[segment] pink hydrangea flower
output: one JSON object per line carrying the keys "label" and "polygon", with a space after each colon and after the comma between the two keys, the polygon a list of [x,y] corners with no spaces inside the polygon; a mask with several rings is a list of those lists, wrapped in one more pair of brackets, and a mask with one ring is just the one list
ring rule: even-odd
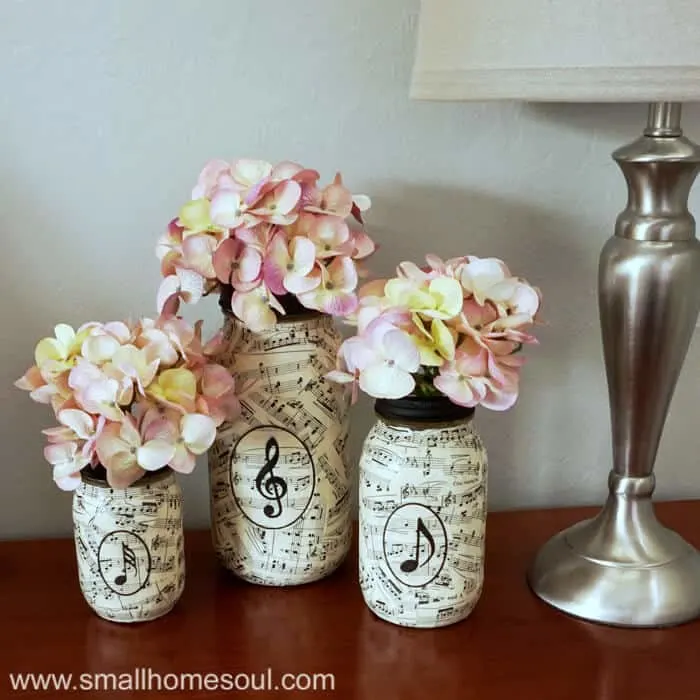
{"label": "pink hydrangea flower", "polygon": [[375,398],[401,398],[414,392],[419,396],[445,395],[455,404],[467,407],[480,405],[493,410],[505,410],[514,404],[518,396],[519,374],[524,359],[517,354],[523,344],[537,342],[527,328],[534,323],[541,301],[539,291],[523,280],[513,277],[503,261],[465,256],[444,260],[428,254],[424,268],[408,262],[400,263],[395,279],[374,281],[361,287],[359,306],[349,318],[357,327],[357,333],[342,344],[337,359],[337,368],[327,375],[330,380],[350,386],[354,401],[359,388]]}
{"label": "pink hydrangea flower", "polygon": [[296,294],[307,292],[318,286],[321,281],[319,275],[311,276],[316,261],[314,244],[308,239],[297,235],[287,243],[281,234],[276,234],[272,239],[268,248],[264,266],[264,278],[269,289],[273,294],[282,295],[290,292]]}
{"label": "pink hydrangea flower", "polygon": [[101,463],[105,468],[109,484],[114,488],[125,488],[148,471],[155,471],[167,465],[173,458],[175,451],[174,445],[162,439],[143,439],[132,416],[125,416],[121,422],[107,424],[97,441],[97,453]]}
{"label": "pink hydrangea flower", "polygon": [[350,360],[352,364],[359,367],[359,388],[377,398],[399,398],[410,394],[415,386],[415,381],[412,374],[418,370],[420,363],[419,353],[409,335],[381,318],[371,323],[365,334],[366,341],[364,347],[350,346]]}
{"label": "pink hydrangea flower", "polygon": [[[76,331],[62,323],[55,328],[55,337],[42,339],[37,345],[35,357],[39,364],[32,367],[15,383],[38,402],[51,403],[59,425],[43,431],[49,441],[44,454],[53,468],[55,481],[63,489],[74,489],[80,482],[80,471],[103,464],[109,483],[117,489],[129,486],[146,472],[166,466],[189,471],[193,464],[191,455],[200,454],[211,446],[216,427],[227,419],[234,420],[240,411],[234,379],[225,368],[211,361],[212,345],[202,342],[200,321],[192,326],[179,317],[162,316],[155,320],[144,318],[135,323],[118,322],[85,324]],[[167,440],[149,433],[149,425],[165,421],[171,423]]]}
{"label": "pink hydrangea flower", "polygon": [[186,474],[192,472],[195,466],[197,455],[203,454],[210,448],[214,441],[216,433],[216,423],[210,416],[194,413],[182,415],[177,423],[170,418],[164,418],[149,425],[146,435],[151,444],[156,443],[170,446],[169,452],[168,463],[175,471]]}
{"label": "pink hydrangea flower", "polygon": [[249,291],[257,286],[262,278],[262,265],[263,259],[260,251],[251,245],[247,245],[237,238],[229,238],[222,243],[213,255],[213,266],[218,280],[225,284],[229,284],[239,291]]}
{"label": "pink hydrangea flower", "polygon": [[298,298],[304,306],[335,316],[347,316],[353,313],[358,305],[358,298],[355,292],[358,281],[357,270],[354,263],[348,256],[335,257],[327,267],[319,266],[319,271],[313,273],[318,281],[317,285],[310,291],[298,294]]}
{"label": "pink hydrangea flower", "polygon": [[362,225],[362,215],[371,205],[370,199],[363,195],[353,195],[343,183],[339,173],[327,187],[318,186],[319,173],[294,162],[283,161],[274,166],[267,161],[244,158],[232,161],[215,160],[205,165],[192,192],[192,199],[184,205],[156,246],[163,278],[157,295],[157,308],[162,315],[175,316],[181,302],[195,303],[202,297],[230,285],[235,290],[231,296],[231,311],[245,324],[252,323],[257,330],[269,329],[283,312],[280,298],[292,294],[304,306],[334,315],[351,314],[357,305],[356,288],[359,271],[354,261],[364,260],[376,250],[376,243],[362,230],[350,229],[345,219],[351,216]]}
{"label": "pink hydrangea flower", "polygon": [[63,490],[74,490],[79,484],[81,480],[80,475],[80,471],[88,464],[88,460],[81,454],[77,442],[65,442],[63,443],[53,443],[46,446],[44,450],[44,455],[46,459],[53,467],[53,478],[57,485]]}

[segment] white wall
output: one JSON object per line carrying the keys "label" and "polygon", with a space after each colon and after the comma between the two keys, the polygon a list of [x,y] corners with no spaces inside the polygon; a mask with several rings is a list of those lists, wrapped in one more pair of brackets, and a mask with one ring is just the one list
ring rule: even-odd
{"label": "white wall", "polygon": [[[492,509],[598,502],[602,497],[610,464],[607,398],[598,328],[595,287],[598,253],[625,198],[625,188],[608,153],[640,132],[646,110],[637,106],[415,103],[407,97],[419,0],[290,1],[214,0],[124,0],[110,3],[91,0],[3,0],[0,6],[0,343],[1,454],[0,537],[66,534],[70,531],[70,496],[56,490],[43,457],[40,429],[52,423],[46,407],[34,405],[11,384],[31,362],[34,343],[60,320],[75,324],[152,313],[159,271],[152,251],[157,235],[188,194],[201,165],[211,157],[257,156],[273,160],[294,159],[319,169],[327,179],[340,168],[352,189],[372,195],[371,231],[384,247],[373,262],[377,273],[387,274],[399,259],[420,259],[424,253],[496,255],[542,288],[546,300],[540,347],[531,351],[517,408],[506,414],[478,413],[478,423],[490,449]],[[700,496],[696,454],[700,350],[695,342],[681,380],[658,461],[659,497]],[[204,466],[183,480],[188,524],[203,526],[208,520],[207,471]],[[369,402],[355,410],[355,453],[368,426]],[[213,329],[219,316],[213,300],[187,312],[190,319],[204,315]],[[687,109],[686,130],[700,138],[700,111]]]}

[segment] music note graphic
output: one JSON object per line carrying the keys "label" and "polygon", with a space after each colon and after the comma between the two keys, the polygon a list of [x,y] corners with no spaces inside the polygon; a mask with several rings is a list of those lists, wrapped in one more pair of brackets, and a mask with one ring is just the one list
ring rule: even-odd
{"label": "music note graphic", "polygon": [[123,561],[122,573],[117,576],[114,580],[114,584],[118,586],[122,586],[127,582],[128,574],[127,574],[129,567],[133,568],[135,574],[138,575],[138,568],[136,555],[134,551],[130,546],[123,542],[121,543],[122,549],[122,563]]}
{"label": "music note graphic", "polygon": [[278,518],[282,513],[282,499],[287,493],[288,488],[287,483],[284,479],[274,474],[273,470],[277,464],[279,457],[279,445],[277,441],[274,437],[270,437],[267,441],[265,449],[265,463],[258,473],[255,480],[255,486],[258,492],[266,499],[275,502],[276,506],[272,504],[267,504],[263,509],[265,516],[269,518]]}
{"label": "music note graphic", "polygon": [[[404,560],[400,565],[401,572],[410,573],[427,564],[435,554],[436,548],[434,539],[421,518],[417,518],[416,534],[415,557]],[[419,560],[420,556],[420,544],[421,536],[424,536],[428,544],[430,554],[421,564]]]}

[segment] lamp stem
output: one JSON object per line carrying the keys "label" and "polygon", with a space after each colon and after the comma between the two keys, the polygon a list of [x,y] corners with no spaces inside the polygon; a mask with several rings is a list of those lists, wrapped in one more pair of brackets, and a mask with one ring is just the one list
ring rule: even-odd
{"label": "lamp stem", "polygon": [[615,231],[602,250],[599,268],[599,308],[612,423],[613,468],[609,475],[609,498],[598,516],[559,533],[542,548],[528,574],[534,592],[559,609],[589,620],[623,626],[659,626],[675,624],[700,616],[700,556],[691,545],[656,520],[651,498],[655,485],[654,462],[671,400],[700,311],[700,243],[695,237],[695,222],[687,207],[690,190],[700,168],[700,147],[683,137],[680,126],[681,106],[678,102],[650,104],[648,124],[644,136],[613,154],[628,184],[628,204],[617,220]]}
{"label": "lamp stem", "polygon": [[682,104],[677,102],[658,102],[649,104],[648,119],[647,127],[644,132],[644,136],[655,137],[678,137],[682,135],[681,122]]}

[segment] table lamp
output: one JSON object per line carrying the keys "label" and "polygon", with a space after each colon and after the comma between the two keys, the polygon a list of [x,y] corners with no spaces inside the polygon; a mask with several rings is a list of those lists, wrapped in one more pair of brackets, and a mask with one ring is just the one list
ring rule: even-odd
{"label": "table lamp", "polygon": [[700,554],[681,537],[657,522],[651,499],[655,484],[654,463],[667,412],[700,310],[700,244],[695,237],[695,222],[687,207],[688,195],[700,166],[700,148],[681,134],[681,101],[700,99],[700,0],[588,0],[422,0],[411,94],[414,98],[436,100],[504,100],[584,102],[650,102],[647,127],[639,139],[613,153],[628,184],[628,202],[600,256],[598,288],[599,308],[611,413],[613,451],[607,502],[598,515],[556,535],[540,549],[527,575],[532,591],[549,604],[576,617],[619,626],[644,627],[673,625],[700,616]]}

